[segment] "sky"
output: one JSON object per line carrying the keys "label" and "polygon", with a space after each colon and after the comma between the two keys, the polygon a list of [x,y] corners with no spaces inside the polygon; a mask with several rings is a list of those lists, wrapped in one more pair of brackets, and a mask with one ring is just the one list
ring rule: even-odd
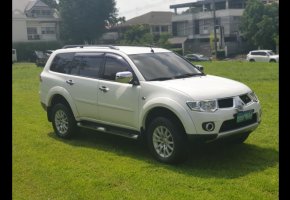
{"label": "sky", "polygon": [[169,11],[173,12],[174,10],[169,8],[170,5],[185,3],[191,2],[195,2],[197,0],[115,0],[116,2],[116,7],[119,11],[118,13],[120,18],[121,17],[125,16],[126,20],[136,17],[151,11]]}

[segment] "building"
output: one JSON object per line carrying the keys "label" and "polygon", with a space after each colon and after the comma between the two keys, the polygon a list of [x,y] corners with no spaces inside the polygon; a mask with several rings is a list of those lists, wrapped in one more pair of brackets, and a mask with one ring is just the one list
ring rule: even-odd
{"label": "building", "polygon": [[[214,25],[213,8],[214,10],[213,0],[204,0],[196,2],[172,5],[169,7],[174,10],[175,14],[172,18],[172,31],[173,37],[169,41],[174,44],[180,44],[185,51],[202,53],[206,55],[211,55],[212,48],[210,44],[210,37],[213,37],[214,29],[213,30]],[[241,42],[239,27],[240,22],[245,6],[245,0],[215,0],[216,29],[218,41],[218,49],[226,49],[227,54],[232,54],[239,53],[243,48],[243,42]],[[180,14],[176,10],[181,8],[188,8],[187,10]]]}
{"label": "building", "polygon": [[59,17],[57,12],[53,9],[52,9],[40,0],[12,0],[12,42],[22,42],[45,41],[54,41],[58,40],[59,36]]}
{"label": "building", "polygon": [[137,17],[130,19],[124,23],[119,26],[123,28],[129,27],[135,25],[148,25],[152,34],[169,33],[171,33],[171,22],[173,14],[172,12],[153,11],[148,13],[147,13]]}
{"label": "building", "polygon": [[[172,17],[172,32],[173,38],[170,39],[169,42],[183,48],[183,52],[198,52],[210,56],[214,45],[210,45],[210,38],[214,37],[214,4],[215,6],[215,20],[218,43],[217,44],[218,49],[224,49],[227,55],[241,53],[245,50],[245,43],[240,36],[239,26],[241,21],[241,18],[247,2],[247,0],[199,0],[194,2],[173,5],[169,5],[172,10],[173,8],[175,13]],[[260,0],[264,3],[267,4],[275,2],[279,4],[279,0]],[[188,9],[178,14],[178,9]]]}
{"label": "building", "polygon": [[147,13],[140,16],[135,17],[115,26],[111,27],[109,32],[105,33],[102,37],[102,41],[112,43],[115,41],[119,38],[120,34],[124,33],[127,29],[135,25],[141,25],[148,26],[150,30],[150,33],[155,35],[158,34],[158,35],[162,33],[170,33],[170,35],[172,31],[171,28],[171,21],[173,14],[172,12],[154,11]]}

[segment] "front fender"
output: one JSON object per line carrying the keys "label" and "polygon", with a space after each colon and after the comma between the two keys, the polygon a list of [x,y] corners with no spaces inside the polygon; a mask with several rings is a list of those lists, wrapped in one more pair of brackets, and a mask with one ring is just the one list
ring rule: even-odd
{"label": "front fender", "polygon": [[186,132],[192,134],[196,133],[196,129],[194,124],[187,110],[177,102],[169,98],[163,97],[158,97],[160,98],[155,98],[147,101],[143,106],[143,108],[141,112],[140,111],[139,121],[141,122],[141,126],[140,127],[146,128],[146,119],[151,110],[158,107],[165,108],[173,112],[180,120]]}
{"label": "front fender", "polygon": [[46,98],[45,102],[47,106],[51,106],[51,102],[54,96],[56,95],[60,95],[65,98],[68,103],[69,104],[71,109],[73,113],[75,118],[77,118],[79,115],[78,111],[75,104],[74,105],[73,100],[71,96],[67,90],[66,90],[62,87],[57,86],[52,88],[51,88],[48,92],[47,98]]}

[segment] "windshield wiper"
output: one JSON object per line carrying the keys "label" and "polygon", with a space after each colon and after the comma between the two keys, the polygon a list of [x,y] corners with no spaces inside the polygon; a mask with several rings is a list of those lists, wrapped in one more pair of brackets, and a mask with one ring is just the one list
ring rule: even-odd
{"label": "windshield wiper", "polygon": [[148,81],[157,81],[170,80],[175,78],[173,77],[160,77],[158,78],[151,79]]}
{"label": "windshield wiper", "polygon": [[188,73],[186,74],[180,75],[173,77],[176,78],[184,78],[196,76],[202,76],[206,74],[200,73]]}

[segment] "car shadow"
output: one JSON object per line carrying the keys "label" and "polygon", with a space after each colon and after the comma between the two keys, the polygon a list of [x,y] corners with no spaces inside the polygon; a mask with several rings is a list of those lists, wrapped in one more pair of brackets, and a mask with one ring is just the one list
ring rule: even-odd
{"label": "car shadow", "polygon": [[59,138],[52,132],[48,133],[48,136],[56,140],[61,141],[69,145],[93,148],[104,151],[109,151],[121,156],[128,156],[135,159],[142,160],[147,163],[148,169],[152,170],[160,168],[165,168],[173,171],[177,173],[183,173],[192,176],[204,178],[215,177],[230,179],[245,176],[250,173],[265,170],[278,164],[278,151],[272,148],[268,148],[246,143],[242,144],[233,145],[222,142],[195,145],[190,148],[188,160],[182,164],[170,165],[158,162],[150,155],[144,140],[134,140],[118,136],[82,129],[79,134],[77,134],[71,139],[67,140]]}

